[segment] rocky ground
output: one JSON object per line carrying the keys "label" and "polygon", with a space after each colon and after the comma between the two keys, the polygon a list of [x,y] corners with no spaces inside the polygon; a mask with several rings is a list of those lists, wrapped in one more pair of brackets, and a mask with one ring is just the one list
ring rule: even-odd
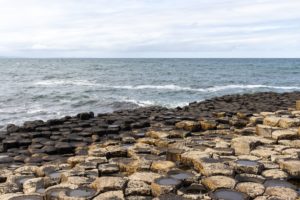
{"label": "rocky ground", "polygon": [[300,92],[279,94],[273,93],[262,93],[243,95],[231,95],[191,104],[183,108],[169,109],[158,107],[153,107],[119,111],[109,114],[80,113],[76,116],[44,121],[25,122],[23,126],[7,125],[7,131],[1,133],[0,176],[0,200],[106,200],[119,200],[182,199],[269,200],[288,200],[299,199],[300,171],[300,111],[295,108],[295,102],[300,99]]}

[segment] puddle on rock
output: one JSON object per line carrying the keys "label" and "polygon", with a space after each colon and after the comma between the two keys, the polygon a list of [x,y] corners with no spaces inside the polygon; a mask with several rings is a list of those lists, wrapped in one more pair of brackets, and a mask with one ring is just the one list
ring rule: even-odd
{"label": "puddle on rock", "polygon": [[167,174],[172,178],[180,180],[184,180],[189,179],[193,177],[194,177],[194,173],[193,175],[192,173],[179,170],[172,170],[167,173]]}
{"label": "puddle on rock", "polygon": [[297,187],[293,184],[283,180],[275,179],[273,180],[267,180],[264,184],[265,187],[279,187],[290,188],[296,190],[297,190]]}
{"label": "puddle on rock", "polygon": [[67,192],[71,189],[67,188],[52,188],[54,189],[49,189],[46,193],[46,200],[50,200],[57,199],[59,196],[60,192]]}
{"label": "puddle on rock", "polygon": [[191,185],[184,189],[185,193],[190,194],[203,194],[207,193],[207,191],[205,187],[201,185],[197,184],[193,185]]}
{"label": "puddle on rock", "polygon": [[24,195],[20,196],[11,198],[11,200],[43,200],[43,197],[38,195]]}
{"label": "puddle on rock", "polygon": [[169,177],[161,177],[163,178],[159,178],[155,180],[156,183],[160,185],[179,185],[180,183],[181,182],[177,179]]}
{"label": "puddle on rock", "polygon": [[239,165],[244,166],[252,166],[250,167],[255,166],[259,165],[260,164],[256,161],[246,160],[238,160],[235,162]]}
{"label": "puddle on rock", "polygon": [[212,199],[215,200],[245,200],[249,199],[246,195],[240,192],[234,191],[235,190],[223,189],[218,189],[220,190],[216,190],[212,195]]}
{"label": "puddle on rock", "polygon": [[90,198],[94,196],[96,193],[96,191],[94,189],[86,187],[82,187],[80,188],[68,191],[67,195],[70,197],[86,198]]}

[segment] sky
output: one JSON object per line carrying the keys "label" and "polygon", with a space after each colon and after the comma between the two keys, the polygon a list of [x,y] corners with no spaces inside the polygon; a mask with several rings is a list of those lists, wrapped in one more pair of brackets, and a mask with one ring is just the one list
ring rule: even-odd
{"label": "sky", "polygon": [[300,0],[25,0],[0,0],[0,57],[139,57],[208,57],[300,57]]}

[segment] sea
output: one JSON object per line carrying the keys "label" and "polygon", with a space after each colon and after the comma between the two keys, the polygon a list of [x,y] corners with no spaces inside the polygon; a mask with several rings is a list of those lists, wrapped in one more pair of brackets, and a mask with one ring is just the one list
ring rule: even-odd
{"label": "sea", "polygon": [[0,129],[10,123],[21,124],[25,121],[41,119],[59,118],[68,115],[75,115],[81,112],[93,111],[95,113],[105,113],[123,109],[131,109],[143,106],[151,106],[155,105],[164,106],[169,108],[188,105],[189,102],[200,101],[214,97],[230,94],[269,91],[281,92],[300,91],[300,59],[170,59],[59,59],[12,59],[0,58]]}

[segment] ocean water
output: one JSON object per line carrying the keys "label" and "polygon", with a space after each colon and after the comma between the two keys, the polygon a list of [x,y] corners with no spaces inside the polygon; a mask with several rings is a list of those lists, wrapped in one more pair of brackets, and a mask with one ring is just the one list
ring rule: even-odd
{"label": "ocean water", "polygon": [[245,93],[251,93],[261,91],[269,91],[284,92],[300,90],[300,59],[0,59],[0,128],[9,123],[20,124],[27,120],[46,119],[76,114],[80,112],[91,111],[96,113],[109,112],[120,109],[134,108],[140,106],[160,105],[168,107],[184,106],[193,101],[199,101],[209,98],[226,94]]}

